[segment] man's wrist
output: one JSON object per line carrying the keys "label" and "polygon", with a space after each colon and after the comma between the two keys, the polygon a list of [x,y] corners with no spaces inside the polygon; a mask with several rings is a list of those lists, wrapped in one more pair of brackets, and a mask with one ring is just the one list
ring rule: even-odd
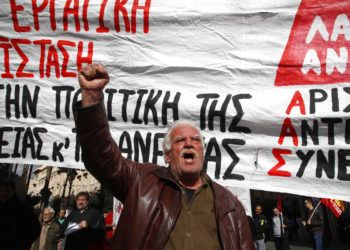
{"label": "man's wrist", "polygon": [[86,90],[82,89],[82,107],[88,107],[96,104],[103,100],[103,95],[102,91],[90,90]]}

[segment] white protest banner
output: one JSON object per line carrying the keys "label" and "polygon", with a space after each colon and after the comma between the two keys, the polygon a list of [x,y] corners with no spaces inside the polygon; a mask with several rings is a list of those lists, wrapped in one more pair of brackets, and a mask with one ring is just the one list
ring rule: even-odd
{"label": "white protest banner", "polygon": [[192,120],[202,129],[207,144],[204,169],[214,179],[225,186],[257,189],[345,200],[350,201],[350,101],[349,52],[350,28],[349,19],[350,1],[290,0],[235,0],[190,0],[167,1],[153,0],[31,0],[11,0],[0,2],[0,160],[4,162],[42,164],[78,168],[84,167],[74,127],[72,107],[79,98],[79,88],[76,76],[83,63],[102,62],[110,73],[111,83],[105,90],[105,103],[112,133],[125,156],[136,161],[164,164],[161,143],[168,124],[178,119]]}

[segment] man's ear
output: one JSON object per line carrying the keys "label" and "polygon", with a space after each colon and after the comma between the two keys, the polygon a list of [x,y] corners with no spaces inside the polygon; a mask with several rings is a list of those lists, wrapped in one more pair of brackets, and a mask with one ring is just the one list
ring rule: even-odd
{"label": "man's ear", "polygon": [[170,151],[169,151],[165,154],[164,158],[166,163],[170,164]]}

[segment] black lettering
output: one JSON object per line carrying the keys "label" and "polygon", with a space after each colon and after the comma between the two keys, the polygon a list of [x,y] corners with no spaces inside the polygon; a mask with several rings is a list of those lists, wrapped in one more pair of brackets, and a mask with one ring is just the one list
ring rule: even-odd
{"label": "black lettering", "polygon": [[57,157],[60,162],[63,162],[64,160],[62,153],[60,152],[62,148],[64,145],[65,144],[61,142],[61,143],[54,142],[53,145],[52,157],[53,161],[57,162]]}
{"label": "black lettering", "polygon": [[319,145],[318,128],[318,122],[317,120],[313,120],[313,127],[311,128],[308,123],[307,120],[302,120],[301,123],[301,132],[302,142],[302,146],[307,146],[308,144],[307,136],[309,135],[312,140],[314,145]]}
{"label": "black lettering", "polygon": [[297,149],[296,154],[302,162],[301,163],[298,171],[296,175],[296,176],[300,178],[302,177],[307,166],[312,156],[314,155],[315,151],[311,150],[307,151],[306,155],[303,151]]}
{"label": "black lettering", "polygon": [[151,110],[153,117],[153,121],[155,125],[158,125],[158,121],[157,112],[155,105],[156,103],[159,99],[162,93],[162,91],[158,90],[156,95],[154,96],[155,91],[152,89],[146,101],[144,109],[144,123],[147,124],[148,124],[148,114],[150,110]]}
{"label": "black lettering", "polygon": [[350,166],[350,158],[349,160],[350,154],[350,150],[348,149],[342,149],[338,150],[338,179],[342,181],[350,181],[350,172],[347,171],[349,166]]}
{"label": "black lettering", "polygon": [[74,87],[70,86],[53,86],[52,89],[56,91],[56,104],[55,108],[56,114],[56,118],[61,118],[61,114],[60,110],[61,106],[61,92],[66,92],[65,110],[65,114],[66,118],[70,118],[70,108],[71,94],[73,90],[74,92]]}
{"label": "black lettering", "polygon": [[20,141],[22,132],[25,131],[25,128],[21,127],[15,127],[14,130],[16,133],[14,145],[14,149],[12,154],[11,155],[12,158],[20,158],[21,156],[20,152],[19,151]]}
{"label": "black lettering", "polygon": [[346,144],[350,144],[350,119],[346,119],[345,122],[345,140]]}
{"label": "black lettering", "polygon": [[83,162],[83,156],[81,155],[80,148],[80,141],[79,137],[76,132],[76,128],[74,128],[73,127],[72,132],[77,135],[75,135],[76,140],[75,149],[75,161],[78,162],[80,161],[81,158]]}
{"label": "black lettering", "polygon": [[31,153],[31,157],[32,159],[36,159],[35,150],[35,143],[33,134],[31,128],[27,128],[24,133],[22,141],[22,158],[26,158],[27,152],[28,148],[29,149]]}
{"label": "black lettering", "polygon": [[[216,138],[211,138],[208,143],[205,154],[205,157],[203,165],[203,171],[207,173],[208,161],[215,162],[215,178],[218,179],[220,178],[221,166],[221,154],[219,146],[217,142]],[[213,149],[215,152],[215,154],[213,156],[212,153]]]}
{"label": "black lettering", "polygon": [[113,95],[118,92],[117,91],[116,89],[109,88],[104,91],[108,94],[107,103],[107,111],[108,121],[116,121],[116,119],[117,118],[113,117],[112,112],[112,107]]}
{"label": "black lettering", "polygon": [[[322,102],[327,99],[327,92],[322,89],[311,89],[309,90],[310,100],[310,114],[314,114],[316,111],[316,103],[318,102]],[[316,95],[316,94],[320,94],[321,96],[317,98]]]}
{"label": "black lettering", "polygon": [[36,118],[36,114],[38,99],[39,92],[41,87],[35,86],[34,93],[34,97],[32,98],[28,87],[26,85],[23,87],[22,106],[23,117],[27,118],[28,116],[28,112],[27,108],[28,108],[31,115],[31,117]]}
{"label": "black lettering", "polygon": [[49,157],[45,155],[41,155],[42,145],[43,147],[43,142],[40,136],[40,133],[46,133],[48,132],[46,128],[40,127],[38,127],[33,129],[34,136],[37,142],[38,143],[36,152],[36,156],[38,160],[48,160],[49,158]]}
{"label": "black lettering", "polygon": [[11,97],[12,87],[9,83],[6,87],[6,105],[5,103],[6,111],[6,118],[11,118],[11,105],[15,106],[14,107],[15,112],[15,116],[18,120],[20,117],[20,103],[19,105],[20,99],[20,87],[19,85],[15,85],[14,93],[14,97],[12,99]]}
{"label": "black lettering", "polygon": [[249,99],[253,97],[249,94],[239,94],[232,97],[233,103],[237,113],[235,117],[234,116],[229,127],[229,132],[233,132],[246,133],[246,134],[251,133],[251,130],[247,127],[237,126],[238,124],[241,120],[244,114],[240,101],[240,99]]}
{"label": "black lettering", "polygon": [[[350,112],[350,103],[348,106],[344,108],[343,112],[348,113]],[[350,94],[350,87],[345,87],[343,88],[344,92],[346,92],[348,94]]]}
{"label": "black lettering", "polygon": [[[119,146],[121,153],[125,153],[127,154],[127,158],[130,159],[132,158],[132,147],[131,138],[128,132],[125,131],[121,134],[119,142]],[[126,142],[126,146],[124,148],[124,141]]]}
{"label": "black lettering", "polygon": [[178,92],[176,92],[175,96],[172,102],[169,101],[170,97],[170,92],[166,90],[162,105],[162,125],[164,125],[164,126],[168,124],[168,114],[167,109],[172,110],[173,117],[173,121],[175,121],[179,119],[178,108],[178,106],[181,94]]}
{"label": "black lettering", "polygon": [[5,158],[9,158],[10,156],[10,154],[4,153],[2,153],[2,147],[5,146],[9,145],[9,142],[5,140],[4,140],[3,136],[5,132],[12,132],[13,130],[13,128],[11,127],[0,127],[0,158],[4,159]]}
{"label": "black lettering", "polygon": [[245,141],[240,139],[224,139],[222,142],[222,144],[225,149],[229,154],[232,160],[232,162],[224,173],[223,178],[224,180],[228,179],[243,180],[245,179],[243,175],[237,174],[232,173],[233,170],[235,166],[236,166],[240,159],[239,158],[231,148],[230,145],[245,145]]}
{"label": "black lettering", "polygon": [[206,127],[206,112],[208,103],[210,99],[215,99],[219,98],[219,95],[214,93],[209,93],[211,94],[198,94],[196,97],[199,99],[203,99],[200,111],[200,127],[203,131]]}
{"label": "black lettering", "polygon": [[134,160],[138,162],[139,162],[139,156],[141,151],[143,162],[149,162],[150,151],[151,137],[151,133],[147,133],[146,137],[146,141],[145,143],[140,132],[138,131],[136,131],[134,137],[134,141],[135,153]]}
{"label": "black lettering", "polygon": [[342,119],[340,118],[322,118],[321,121],[322,122],[327,124],[328,126],[328,143],[329,145],[333,145],[335,144],[334,135],[334,125],[337,123],[342,123]]}
{"label": "black lettering", "polygon": [[220,130],[221,132],[225,132],[226,128],[226,113],[228,105],[232,96],[233,95],[227,95],[221,107],[221,109],[217,110],[215,110],[218,100],[213,100],[210,106],[208,114],[208,126],[209,130],[213,130],[214,128],[214,120],[216,116],[219,117],[220,121]]}
{"label": "black lettering", "polygon": [[148,93],[148,90],[144,89],[140,89],[138,90],[137,91],[138,96],[139,94],[137,101],[134,113],[134,116],[132,120],[132,123],[137,124],[141,124],[143,120],[139,119],[139,113],[141,106],[142,100],[144,95]]}
{"label": "black lettering", "polygon": [[120,89],[119,92],[120,93],[124,95],[123,97],[122,112],[122,118],[124,122],[125,122],[129,121],[127,119],[127,105],[129,98],[130,95],[134,95],[136,92],[134,90]]}
{"label": "black lettering", "polygon": [[339,103],[338,90],[337,88],[333,88],[331,91],[332,103],[332,111],[335,112],[339,112]]}
{"label": "black lettering", "polygon": [[154,142],[153,150],[153,154],[152,163],[157,164],[157,161],[158,157],[162,157],[164,155],[163,150],[161,150],[159,149],[160,143],[160,139],[163,139],[165,135],[165,133],[156,133],[154,136],[153,142]]}
{"label": "black lettering", "polygon": [[333,179],[335,175],[335,154],[334,150],[329,150],[328,153],[328,161],[322,150],[318,150],[317,153],[317,158],[316,173],[316,177],[321,179],[322,175],[323,170],[329,179]]}

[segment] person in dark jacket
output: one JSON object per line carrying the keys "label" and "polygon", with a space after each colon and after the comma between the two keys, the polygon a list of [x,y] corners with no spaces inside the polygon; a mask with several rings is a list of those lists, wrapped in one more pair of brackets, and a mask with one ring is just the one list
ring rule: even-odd
{"label": "person in dark jacket", "polygon": [[306,221],[302,221],[303,225],[306,226],[308,231],[312,237],[313,243],[313,249],[318,250],[322,250],[323,248],[323,240],[324,224],[324,220],[322,212],[317,208],[315,209],[313,205],[313,203],[311,199],[305,199],[304,204],[306,208],[308,211],[308,213]]}
{"label": "person in dark jacket", "polygon": [[19,199],[15,193],[15,183],[10,180],[0,180],[0,250],[7,249],[14,249],[25,250],[30,248],[32,244],[39,235],[41,226],[33,211],[30,205]]}
{"label": "person in dark jacket", "polygon": [[55,213],[54,209],[50,207],[48,207],[43,210],[42,215],[42,224],[40,236],[37,239],[33,244],[31,250],[57,250],[58,248],[59,230],[60,228],[59,224],[54,221],[54,217]]}
{"label": "person in dark jacket", "polygon": [[124,209],[119,220],[111,245],[111,249],[150,249],[155,250],[166,249],[254,249],[252,237],[243,206],[232,193],[212,180],[202,171],[204,160],[204,140],[199,130],[193,124],[181,122],[173,124],[165,135],[163,143],[163,149],[165,160],[170,167],[166,168],[153,164],[141,164],[122,157],[120,150],[111,137],[105,110],[102,100],[103,96],[102,91],[109,80],[108,73],[101,64],[86,65],[79,73],[79,81],[82,92],[82,101],[75,110],[76,128],[81,144],[85,167],[91,173],[119,200],[124,203]]}
{"label": "person in dark jacket", "polygon": [[266,218],[262,213],[262,209],[261,205],[256,205],[255,208],[255,213],[253,217],[254,224],[253,231],[254,232],[253,236],[255,243],[256,249],[259,250],[265,250],[265,238],[268,227],[267,219]]}
{"label": "person in dark jacket", "polygon": [[102,212],[94,208],[89,207],[89,201],[90,197],[89,193],[85,192],[81,192],[76,195],[76,209],[71,212],[67,217],[64,222],[61,226],[60,233],[61,237],[66,236],[64,247],[65,250],[91,250],[89,249],[104,250],[105,238],[104,240],[105,233],[104,229],[105,227],[104,220]]}

